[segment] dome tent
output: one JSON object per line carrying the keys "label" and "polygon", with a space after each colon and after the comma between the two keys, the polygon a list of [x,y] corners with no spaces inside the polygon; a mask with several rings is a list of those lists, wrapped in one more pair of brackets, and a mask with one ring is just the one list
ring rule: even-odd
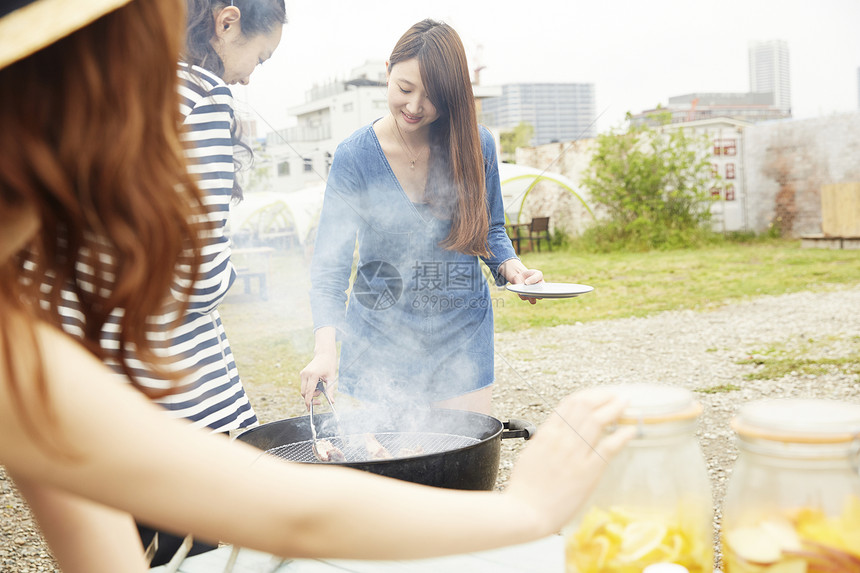
{"label": "dome tent", "polygon": [[300,245],[305,245],[317,223],[322,205],[325,186],[321,184],[296,191],[282,192],[271,191],[246,193],[242,201],[237,204],[231,204],[230,221],[230,233],[235,242],[239,237],[246,236],[256,240],[275,234],[292,234]]}
{"label": "dome tent", "polygon": [[543,170],[532,167],[506,163],[500,163],[499,169],[503,201],[505,208],[506,219],[511,222],[519,222],[527,198],[532,189],[540,182],[547,181],[555,184],[568,191],[579,200],[590,215],[595,216],[591,209],[582,197],[576,190],[577,184],[572,180],[561,174]]}

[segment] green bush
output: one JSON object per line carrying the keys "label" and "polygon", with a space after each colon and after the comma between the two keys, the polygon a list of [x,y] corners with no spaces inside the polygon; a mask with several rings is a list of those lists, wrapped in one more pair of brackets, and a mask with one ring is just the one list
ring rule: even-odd
{"label": "green bush", "polygon": [[710,158],[710,144],[706,136],[691,134],[683,129],[668,127],[666,118],[657,116],[654,120],[659,124],[656,128],[646,124],[634,126],[623,132],[614,130],[598,136],[596,150],[583,183],[589,189],[592,200],[606,214],[585,232],[583,240],[601,251],[614,250],[645,251],[655,249],[672,249],[707,244],[712,234],[709,229],[712,177]]}

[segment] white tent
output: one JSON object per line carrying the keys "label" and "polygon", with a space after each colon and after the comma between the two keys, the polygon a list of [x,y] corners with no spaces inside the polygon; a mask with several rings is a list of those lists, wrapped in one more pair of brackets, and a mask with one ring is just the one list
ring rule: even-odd
{"label": "white tent", "polygon": [[590,208],[577,191],[578,185],[572,180],[561,174],[530,167],[515,164],[501,163],[499,167],[503,201],[507,218],[512,222],[519,222],[520,214],[530,191],[541,181],[548,181],[556,184],[567,190],[580,200],[588,212],[593,214]]}
{"label": "white tent", "polygon": [[295,191],[285,192],[248,192],[240,203],[231,206],[230,215],[230,233],[234,235],[249,234],[256,237],[281,234],[290,234],[301,244],[306,243],[317,223],[322,206],[325,184],[320,184]]}

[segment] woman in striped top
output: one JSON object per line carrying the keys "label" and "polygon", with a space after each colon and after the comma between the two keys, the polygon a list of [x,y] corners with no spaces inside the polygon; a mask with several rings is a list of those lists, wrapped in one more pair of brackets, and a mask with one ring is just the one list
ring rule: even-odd
{"label": "woman in striped top", "polygon": [[180,110],[185,118],[183,142],[190,169],[204,194],[207,209],[213,228],[203,252],[202,278],[196,283],[184,324],[176,330],[168,345],[180,360],[177,366],[193,368],[188,387],[159,401],[175,415],[220,432],[245,428],[256,424],[257,420],[242,387],[217,308],[237,276],[230,259],[229,239],[223,235],[231,199],[241,200],[241,191],[234,177],[233,145],[245,146],[239,141],[231,91],[227,84],[246,84],[255,67],[268,59],[279,44],[286,19],[284,0],[197,0],[189,0],[186,48],[179,69]]}
{"label": "woman in striped top", "polygon": [[[230,259],[230,239],[224,235],[231,200],[241,200],[241,191],[233,174],[238,164],[234,157],[234,146],[241,145],[233,109],[233,97],[228,84],[246,84],[255,67],[270,57],[279,43],[286,18],[284,0],[188,0],[186,46],[179,67],[180,108],[184,121],[182,141],[189,168],[202,192],[209,226],[205,236],[198,278],[188,296],[187,311],[180,324],[171,330],[158,330],[157,353],[168,358],[167,367],[174,371],[188,371],[175,387],[144,362],[131,357],[128,364],[137,383],[167,410],[169,416],[189,420],[194,426],[221,433],[248,428],[257,424],[257,418],[245,392],[217,309],[238,275]],[[67,289],[62,291],[63,303],[60,309],[68,332],[82,338],[85,327],[76,294]],[[108,319],[102,330],[101,345],[108,353],[107,363],[119,371],[119,361],[110,356],[117,351],[122,310],[116,310]],[[152,563],[159,564],[170,558],[183,539],[163,533],[158,536],[160,549]],[[141,526],[142,541],[148,545],[155,531]],[[167,326],[175,317],[165,314],[153,319]],[[202,552],[212,546],[196,545],[191,554]]]}
{"label": "woman in striped top", "polygon": [[[179,327],[158,334],[159,353],[168,357],[171,370],[189,372],[170,394],[155,399],[174,417],[187,419],[195,426],[223,433],[256,425],[257,418],[245,394],[217,308],[236,278],[236,271],[230,259],[230,239],[224,235],[231,200],[241,200],[241,191],[234,176],[236,165],[233,146],[240,145],[233,108],[233,98],[228,84],[245,84],[256,66],[269,58],[279,43],[286,18],[284,0],[189,0],[186,46],[179,67],[180,110],[184,118],[183,145],[190,169],[203,193],[209,227],[204,238],[203,259],[198,278],[188,298],[188,309]],[[132,377],[152,396],[164,394],[171,386],[146,363],[131,359]],[[78,310],[77,295],[65,289],[62,311],[67,332],[81,336],[86,327]],[[101,344],[107,351],[116,351],[122,311],[116,310],[102,330]],[[153,319],[166,325],[175,318],[167,314]],[[118,368],[118,361],[108,358],[109,363]]]}

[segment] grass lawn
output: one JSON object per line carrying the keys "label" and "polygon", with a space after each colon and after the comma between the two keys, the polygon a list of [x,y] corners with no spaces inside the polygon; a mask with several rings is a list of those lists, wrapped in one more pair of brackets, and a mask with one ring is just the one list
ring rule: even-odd
{"label": "grass lawn", "polygon": [[745,244],[731,243],[693,250],[640,253],[585,254],[573,252],[527,253],[521,257],[527,266],[542,269],[546,281],[582,283],[595,287],[595,291],[573,299],[543,300],[532,308],[507,291],[495,291],[496,329],[500,331],[529,327],[541,327],[587,321],[647,315],[662,311],[680,309],[705,309],[748,297],[830,288],[834,285],[860,284],[860,251],[801,249],[798,240]]}
{"label": "grass lawn", "polygon": [[[640,253],[588,254],[569,249],[521,255],[526,266],[542,269],[547,281],[583,283],[595,287],[593,292],[572,299],[544,300],[533,306],[504,289],[491,287],[497,331],[554,326],[562,324],[645,315],[676,309],[709,309],[732,301],[760,295],[774,295],[805,290],[824,290],[839,286],[860,284],[860,251],[813,249],[801,249],[799,241],[770,241],[745,244],[730,243],[693,250]],[[302,255],[285,252],[273,256],[270,263],[269,300],[264,302],[254,293],[244,294],[241,281],[234,286],[221,311],[239,370],[246,384],[257,382],[298,386],[298,373],[311,357],[313,338],[308,296],[307,262]]]}

